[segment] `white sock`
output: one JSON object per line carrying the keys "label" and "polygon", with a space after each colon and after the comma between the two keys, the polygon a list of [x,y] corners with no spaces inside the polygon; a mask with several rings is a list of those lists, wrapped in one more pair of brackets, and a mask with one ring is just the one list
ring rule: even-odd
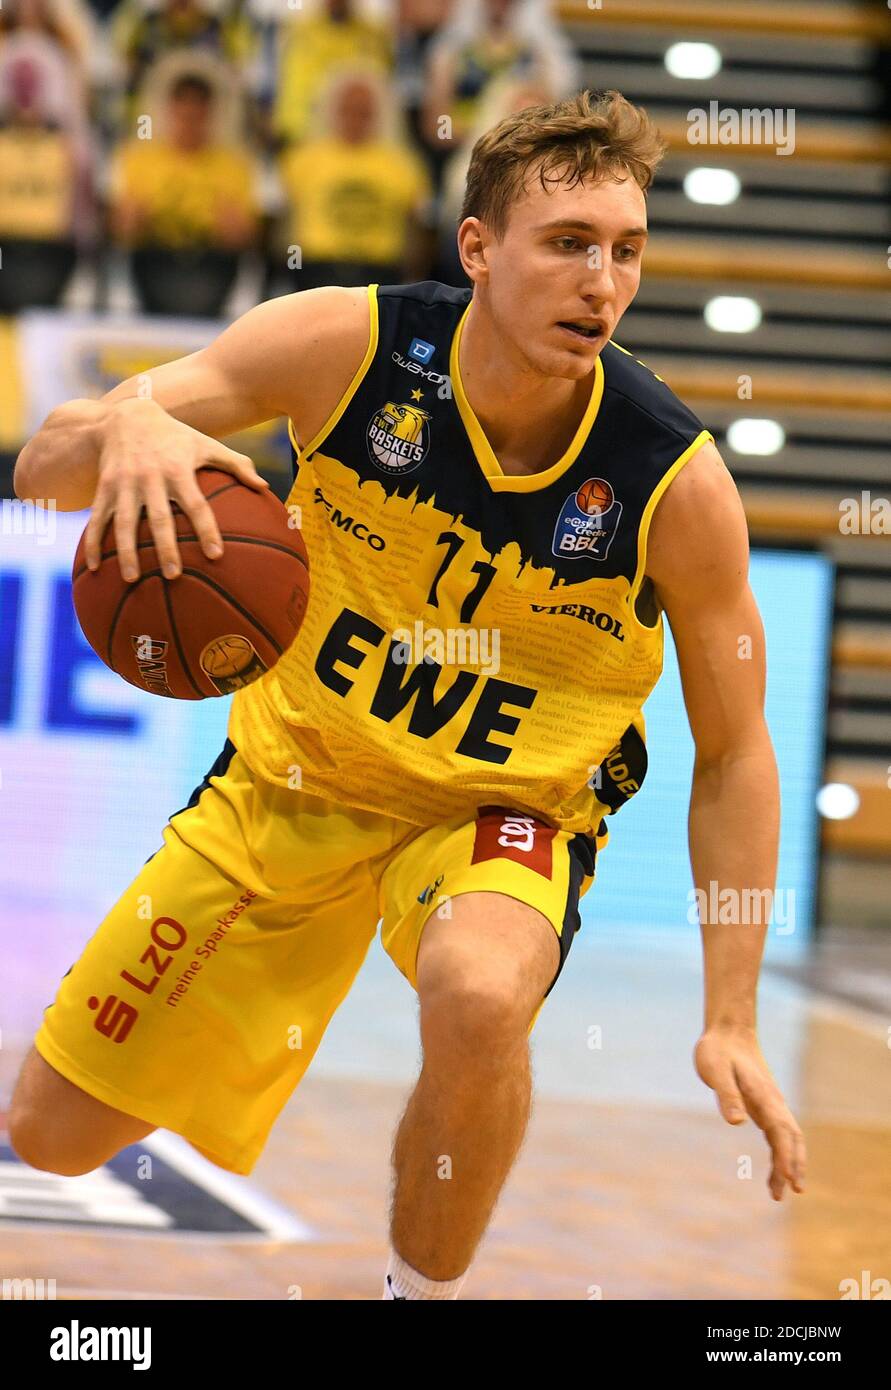
{"label": "white sock", "polygon": [[450,1281],[437,1281],[429,1279],[411,1267],[391,1248],[383,1295],[384,1300],[404,1299],[409,1300],[457,1300],[459,1291],[466,1277],[466,1273]]}

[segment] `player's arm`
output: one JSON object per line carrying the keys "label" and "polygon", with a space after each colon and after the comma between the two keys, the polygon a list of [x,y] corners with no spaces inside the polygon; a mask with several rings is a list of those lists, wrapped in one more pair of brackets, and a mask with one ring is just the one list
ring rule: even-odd
{"label": "player's arm", "polygon": [[[749,547],[745,513],[736,487],[714,444],[705,444],[683,468],[660,501],[652,523],[646,568],[670,623],[677,650],[686,708],[696,747],[688,825],[690,853],[701,923],[705,980],[704,1028],[694,1055],[700,1079],[715,1090],[722,1116],[730,1123],[743,1122],[747,1112],[764,1132],[772,1149],[771,1192],[778,1201],[786,1183],[802,1192],[805,1156],[802,1134],[770,1073],[755,1036],[757,983],[777,865],[780,809],[777,765],[764,714],[766,671],[764,629],[748,579]],[[732,923],[710,920],[710,903],[737,904]],[[743,903],[762,903],[760,915],[739,911]]]}
{"label": "player's arm", "polygon": [[267,487],[249,458],[219,443],[221,438],[280,415],[290,415],[302,439],[325,418],[347,386],[367,347],[369,320],[366,291],[327,287],[272,300],[249,311],[204,349],[123,382],[100,401],[74,400],[55,409],[18,456],[13,483],[18,497],[52,502],[63,511],[93,506],[86,539],[88,564],[97,565],[101,537],[111,516],[121,572],[129,579],[139,574],[135,537],[139,512],[145,506],[165,574],[179,573],[180,562],[169,498],[174,498],[191,518],[205,553],[212,557],[221,540],[214,516],[193,475],[199,467],[211,465],[224,469],[255,488]]}

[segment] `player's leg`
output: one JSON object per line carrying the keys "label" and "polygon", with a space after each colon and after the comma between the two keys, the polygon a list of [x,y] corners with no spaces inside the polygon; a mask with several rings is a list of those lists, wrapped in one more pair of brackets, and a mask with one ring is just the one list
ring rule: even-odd
{"label": "player's leg", "polygon": [[[540,822],[488,812],[466,826],[436,828],[410,844],[384,875],[384,945],[419,993],[424,1065],[395,1137],[391,1267],[413,1296],[455,1297],[520,1146],[528,1120],[531,1091],[528,1038],[540,1010],[563,965],[579,921],[578,900],[594,879],[594,844],[587,838],[556,833]],[[441,890],[418,908],[416,882],[421,872]]]}
{"label": "player's leg", "polygon": [[[393,1246],[410,1266],[436,1281],[455,1280],[468,1268],[523,1139],[530,1109],[531,1083],[528,1038],[529,1025],[559,965],[559,943],[549,920],[516,900],[496,893],[467,893],[453,899],[451,921],[431,917],[424,928],[417,967],[423,1064],[418,1082],[397,1131],[393,1154],[395,1177],[391,1233]],[[448,1162],[447,1179],[441,1169]]]}
{"label": "player's leg", "polygon": [[[23,1158],[67,1175],[88,1171],[157,1125],[179,1133],[211,1160],[237,1173],[250,1172],[281,1109],[307,1069],[329,1021],[362,964],[377,923],[377,885],[366,860],[392,845],[393,828],[381,818],[357,821],[312,798],[257,783],[234,749],[164,830],[164,846],[149,860],[109,913],[63,981],[34,1041],[50,1073],[26,1064],[15,1093],[12,1141]],[[71,1087],[52,1082],[53,1071]],[[90,1097],[107,1109],[90,1109]]]}
{"label": "player's leg", "polygon": [[[96,1168],[121,1149],[140,1140],[157,1128],[93,1097],[51,1067],[32,1045],[23,1063],[13,1096],[8,1121],[10,1141],[19,1158],[32,1167],[65,1175],[76,1175]],[[48,1114],[57,1115],[59,1123],[51,1128],[44,1122]]]}

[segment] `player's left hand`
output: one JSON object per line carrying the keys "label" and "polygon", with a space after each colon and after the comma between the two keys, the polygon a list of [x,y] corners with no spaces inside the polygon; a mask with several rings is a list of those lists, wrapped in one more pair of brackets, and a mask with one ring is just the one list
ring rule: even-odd
{"label": "player's left hand", "polygon": [[806,1152],[803,1134],[771,1074],[753,1030],[734,1027],[712,1027],[704,1031],[694,1049],[694,1067],[702,1081],[715,1091],[721,1116],[730,1124],[741,1124],[749,1115],[764,1133],[770,1146],[772,1161],[768,1187],[775,1201],[781,1200],[787,1182],[794,1193],[803,1193],[806,1164]]}

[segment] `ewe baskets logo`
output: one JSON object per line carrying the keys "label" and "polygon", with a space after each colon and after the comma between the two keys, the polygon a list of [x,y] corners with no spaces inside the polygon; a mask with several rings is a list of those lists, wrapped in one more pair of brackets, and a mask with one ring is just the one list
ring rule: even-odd
{"label": "ewe baskets logo", "polygon": [[386,474],[404,474],[416,468],[426,457],[430,443],[429,413],[415,405],[387,402],[372,417],[367,430],[367,443],[371,461]]}
{"label": "ewe baskets logo", "polygon": [[617,499],[609,482],[601,478],[592,478],[587,480],[575,491],[568,496],[562,508],[556,525],[552,548],[555,555],[573,558],[586,557],[599,560],[605,559],[620,519],[623,507]]}

